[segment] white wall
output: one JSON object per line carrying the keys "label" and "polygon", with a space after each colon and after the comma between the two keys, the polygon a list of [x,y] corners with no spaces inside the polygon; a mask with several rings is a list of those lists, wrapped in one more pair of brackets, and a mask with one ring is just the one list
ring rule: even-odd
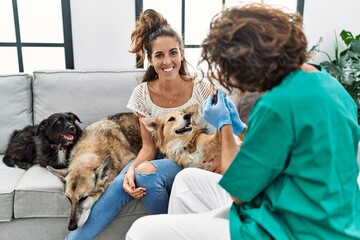
{"label": "white wall", "polygon": [[[128,52],[130,45],[130,35],[135,25],[135,0],[71,0],[72,25],[75,69],[131,69],[135,68],[135,55]],[[348,30],[355,34],[360,34],[359,14],[360,4],[360,0],[305,0],[304,13],[304,26],[310,48],[317,43],[321,36],[324,41],[321,45],[321,50],[328,52],[333,57],[333,49],[335,38],[335,30],[340,44],[342,40],[338,37],[342,29]],[[315,56],[312,62],[317,63],[327,59],[322,53]],[[340,45],[343,50],[344,45]]]}
{"label": "white wall", "polygon": [[130,48],[130,35],[135,26],[135,0],[71,0],[72,33],[73,39],[74,63],[76,69],[82,70],[86,69],[105,70],[126,70],[135,68],[135,55],[128,52]]}
{"label": "white wall", "polygon": [[[345,49],[345,45],[339,36],[340,32],[345,29],[356,35],[360,34],[360,16],[359,18],[360,1],[358,0],[305,0],[304,13],[304,25],[305,31],[309,44],[308,43],[309,49],[316,44],[321,36],[323,39],[323,43],[321,43],[320,49],[330,54],[331,57],[334,58],[334,52],[335,36],[337,37],[340,51]],[[312,62],[317,63],[329,59],[323,54],[319,53],[314,57]]]}

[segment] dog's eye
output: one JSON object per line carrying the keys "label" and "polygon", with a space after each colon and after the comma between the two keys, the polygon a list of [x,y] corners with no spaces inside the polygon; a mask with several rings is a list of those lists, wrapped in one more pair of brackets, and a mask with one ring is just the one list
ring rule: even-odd
{"label": "dog's eye", "polygon": [[66,196],[67,200],[71,203],[71,200],[69,196]]}
{"label": "dog's eye", "polygon": [[175,121],[175,118],[174,117],[170,117],[168,120],[168,122]]}
{"label": "dog's eye", "polygon": [[83,196],[85,197],[81,197],[78,202],[80,203],[87,199],[88,196]]}

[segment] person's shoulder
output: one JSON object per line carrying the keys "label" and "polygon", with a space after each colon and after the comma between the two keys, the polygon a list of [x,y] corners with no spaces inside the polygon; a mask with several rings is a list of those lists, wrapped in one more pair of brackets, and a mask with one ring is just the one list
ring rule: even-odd
{"label": "person's shoulder", "polygon": [[144,89],[147,85],[148,82],[143,82],[139,84],[134,88],[137,89]]}
{"label": "person's shoulder", "polygon": [[134,88],[133,93],[136,94],[144,94],[146,89],[147,89],[147,82],[142,82],[144,83],[141,83]]}

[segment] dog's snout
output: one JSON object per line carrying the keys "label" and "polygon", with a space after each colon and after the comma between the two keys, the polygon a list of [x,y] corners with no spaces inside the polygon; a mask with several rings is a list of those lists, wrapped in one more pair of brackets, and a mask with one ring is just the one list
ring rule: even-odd
{"label": "dog's snout", "polygon": [[188,113],[184,115],[183,118],[183,119],[188,121],[191,120],[191,115],[192,114]]}

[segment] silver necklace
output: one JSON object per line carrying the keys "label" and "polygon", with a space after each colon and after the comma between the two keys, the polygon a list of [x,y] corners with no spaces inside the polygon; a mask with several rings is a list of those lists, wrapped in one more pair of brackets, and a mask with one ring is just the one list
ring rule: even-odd
{"label": "silver necklace", "polygon": [[171,105],[177,101],[180,95],[182,88],[182,84],[183,80],[181,80],[180,88],[178,93],[175,99],[172,100],[167,98],[164,93],[163,94],[161,83],[160,86],[160,92],[164,99]]}

